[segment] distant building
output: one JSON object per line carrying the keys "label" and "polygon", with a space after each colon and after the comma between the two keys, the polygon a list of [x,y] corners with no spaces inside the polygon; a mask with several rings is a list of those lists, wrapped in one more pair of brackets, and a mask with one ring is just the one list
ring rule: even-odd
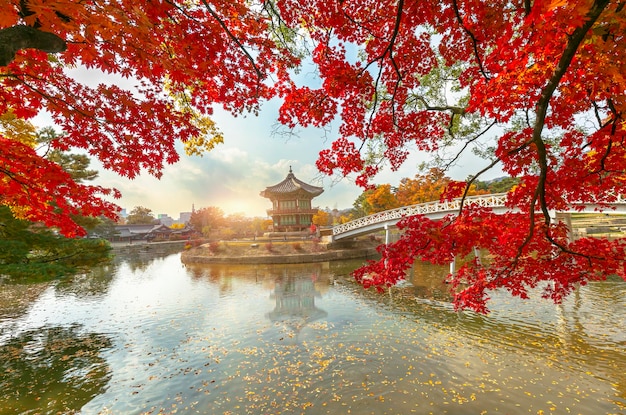
{"label": "distant building", "polygon": [[113,242],[131,242],[137,240],[150,240],[159,238],[163,240],[168,239],[172,232],[173,231],[166,226],[161,224],[156,225],[152,224],[137,224],[133,225],[116,225],[114,235],[110,240]]}
{"label": "distant building", "polygon": [[191,218],[192,212],[180,212],[180,217],[178,221],[178,223],[189,223],[189,222]]}
{"label": "distant building", "polygon": [[169,216],[170,215],[164,214],[158,214],[157,220],[158,220],[160,224],[170,227],[174,223],[174,219]]}
{"label": "distant building", "polygon": [[323,193],[323,188],[308,184],[296,178],[290,167],[289,173],[285,179],[276,185],[270,186],[260,193],[260,195],[272,201],[272,208],[267,211],[268,215],[272,217],[273,225],[274,232],[285,232],[302,231],[308,229],[312,222],[313,215],[317,213],[317,209],[312,208],[311,203],[313,198]]}

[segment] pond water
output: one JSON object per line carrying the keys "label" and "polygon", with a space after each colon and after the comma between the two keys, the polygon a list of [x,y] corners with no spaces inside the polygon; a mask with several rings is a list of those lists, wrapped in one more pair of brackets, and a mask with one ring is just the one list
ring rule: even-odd
{"label": "pond water", "polygon": [[179,254],[159,256],[139,255],[94,271],[91,275],[46,284],[0,285],[0,414],[451,414],[626,414],[626,283],[617,280],[583,286],[560,307],[539,298],[523,301],[496,292],[488,316],[453,311],[443,278],[448,270],[425,265],[417,266],[409,282],[384,294],[362,290],[348,275],[360,262],[343,262],[282,266],[182,265]]}

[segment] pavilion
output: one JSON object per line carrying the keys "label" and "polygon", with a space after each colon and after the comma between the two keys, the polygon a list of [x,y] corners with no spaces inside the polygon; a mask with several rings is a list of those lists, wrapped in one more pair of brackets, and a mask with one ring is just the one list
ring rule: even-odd
{"label": "pavilion", "polygon": [[311,204],[311,200],[315,197],[323,193],[323,188],[308,184],[296,178],[290,167],[289,173],[285,179],[279,183],[268,187],[264,191],[260,191],[260,195],[272,201],[272,208],[267,211],[268,215],[272,217],[274,232],[297,232],[305,230],[311,226],[313,215],[317,213],[317,209],[312,208]]}

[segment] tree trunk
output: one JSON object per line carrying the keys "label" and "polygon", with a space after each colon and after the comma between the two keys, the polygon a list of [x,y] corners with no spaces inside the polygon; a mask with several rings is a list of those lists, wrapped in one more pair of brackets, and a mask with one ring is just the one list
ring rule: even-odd
{"label": "tree trunk", "polygon": [[58,53],[66,50],[66,42],[58,36],[52,33],[43,31],[29,26],[21,25],[18,25],[3,29],[0,29],[0,67],[9,65],[14,59],[16,52],[21,49],[32,48],[40,50],[49,53]]}

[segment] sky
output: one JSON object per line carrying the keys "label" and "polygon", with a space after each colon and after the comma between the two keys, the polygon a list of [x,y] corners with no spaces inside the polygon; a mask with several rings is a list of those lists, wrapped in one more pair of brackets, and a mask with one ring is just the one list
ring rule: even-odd
{"label": "sky", "polygon": [[[350,177],[339,180],[320,174],[315,165],[319,152],[328,147],[337,136],[336,130],[311,128],[297,130],[290,134],[280,134],[287,131],[283,127],[277,130],[278,102],[270,101],[263,106],[258,116],[251,115],[235,117],[218,108],[212,117],[224,136],[224,142],[202,156],[188,156],[184,153],[182,144],[178,144],[180,161],[165,168],[159,180],[146,173],[132,180],[103,169],[97,160],[92,160],[90,167],[99,171],[99,175],[93,184],[120,190],[123,198],[113,201],[129,213],[134,207],[141,206],[150,209],[154,215],[166,214],[175,219],[179,219],[180,213],[211,206],[218,206],[226,215],[240,213],[249,217],[267,217],[266,211],[271,208],[271,202],[259,194],[262,190],[283,180],[291,168],[298,179],[324,188],[324,192],[312,201],[312,206],[324,209],[349,209],[363,190]],[[414,151],[401,168],[395,172],[385,169],[374,180],[375,184],[389,183],[393,186],[398,185],[403,177],[413,178],[418,172],[418,165],[428,160],[428,155]],[[449,172],[450,177],[461,180],[483,168],[487,163],[469,154],[459,161]],[[103,81],[102,74],[81,68],[72,70],[74,77],[87,85],[94,86]],[[34,120],[35,125],[42,127],[52,125],[49,116],[43,114]],[[108,81],[131,88],[127,80],[113,78]],[[497,170],[483,179],[495,178],[500,175]],[[317,81],[313,79],[309,82],[313,84]]]}

